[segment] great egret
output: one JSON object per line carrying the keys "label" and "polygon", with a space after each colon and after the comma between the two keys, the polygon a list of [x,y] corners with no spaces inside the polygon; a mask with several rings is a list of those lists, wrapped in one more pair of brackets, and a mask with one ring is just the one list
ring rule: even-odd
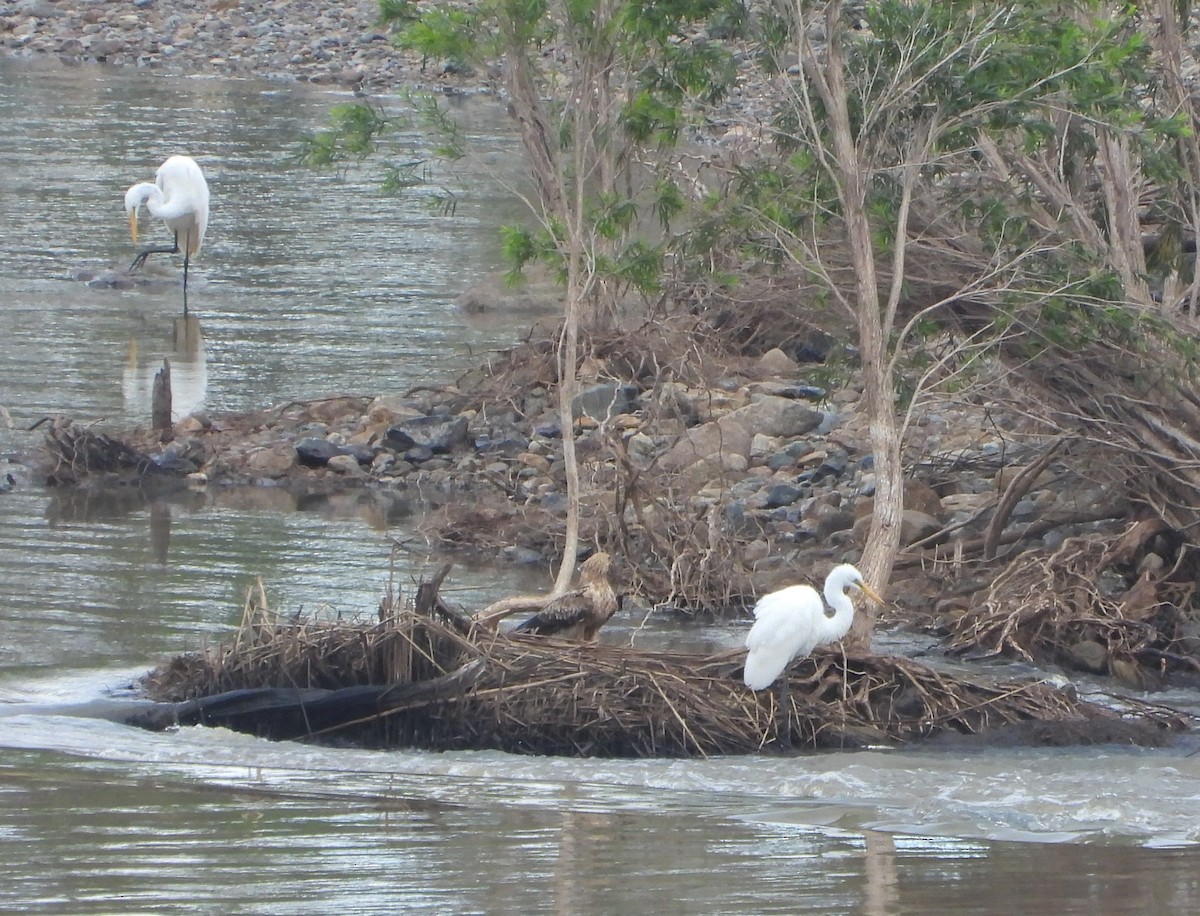
{"label": "great egret", "polygon": [[163,219],[175,238],[173,246],[148,247],[139,252],[132,263],[130,271],[138,270],[151,253],[184,253],[184,275],[183,279],[184,315],[188,312],[187,297],[187,282],[190,257],[199,251],[203,242],[209,215],[209,192],[207,183],[198,165],[190,156],[175,155],[165,160],[157,171],[154,183],[144,182],[130,186],[125,195],[125,209],[129,217],[131,237],[136,246],[138,237],[138,215],[141,205],[145,204],[151,215]]}
{"label": "great egret", "polygon": [[538,613],[523,622],[513,632],[578,639],[589,642],[595,640],[600,629],[620,607],[620,601],[609,578],[612,562],[609,553],[597,552],[580,566],[580,586],[552,600]]}
{"label": "great egret", "polygon": [[[859,570],[850,564],[841,564],[830,572],[824,583],[824,599],[836,611],[832,617],[827,616],[821,597],[810,585],[795,585],[764,595],[754,607],[755,622],[746,638],[748,653],[744,669],[744,683],[753,690],[758,692],[768,687],[783,673],[794,658],[808,656],[817,645],[835,642],[843,638],[850,628],[855,610],[846,589],[860,591],[877,604],[883,600],[865,581]],[[781,683],[780,700],[788,726],[789,739],[791,718],[786,708],[787,680],[786,675]]]}

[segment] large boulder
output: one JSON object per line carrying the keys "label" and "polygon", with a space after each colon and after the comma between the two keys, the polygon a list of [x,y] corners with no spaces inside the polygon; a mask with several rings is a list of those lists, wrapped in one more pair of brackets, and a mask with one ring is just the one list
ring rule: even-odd
{"label": "large boulder", "polygon": [[726,417],[718,421],[712,421],[689,430],[662,456],[658,465],[666,471],[679,471],[705,461],[721,466],[737,466],[739,462],[729,462],[730,458],[735,456],[741,459],[740,467],[744,469],[750,458],[752,439],[751,435],[741,424]]}
{"label": "large boulder", "polygon": [[424,447],[436,453],[450,452],[463,445],[467,441],[468,421],[466,417],[458,415],[445,417],[437,416],[426,416],[402,420],[389,428],[383,444],[388,448],[394,451],[404,452],[415,447]]}
{"label": "large boulder", "polygon": [[751,433],[782,438],[791,438],[804,435],[819,427],[823,417],[820,411],[801,401],[774,395],[763,395],[755,398],[750,404],[732,411],[722,418],[722,422],[736,422]]}

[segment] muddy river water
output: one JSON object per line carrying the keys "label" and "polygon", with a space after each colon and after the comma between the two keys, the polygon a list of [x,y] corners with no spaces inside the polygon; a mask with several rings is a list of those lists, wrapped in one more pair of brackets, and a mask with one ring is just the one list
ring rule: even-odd
{"label": "muddy river water", "polygon": [[[174,653],[221,637],[239,617],[245,591],[259,576],[277,608],[370,615],[387,581],[394,542],[412,538],[419,507],[350,497],[305,504],[276,491],[196,494],[150,503],[135,494],[67,495],[24,485],[0,497],[0,911],[58,913],[1047,913],[1179,913],[1200,911],[1200,759],[1190,746],[1164,750],[1095,749],[877,752],[683,761],[562,760],[479,753],[372,752],[269,743],[215,729],[150,734],[79,713],[120,697],[134,676]],[[463,175],[454,215],[433,213],[425,194],[382,198],[371,169],[336,177],[286,167],[299,132],[317,126],[340,96],[276,84],[218,79],[167,79],[148,74],[0,61],[0,400],[17,428],[3,431],[4,454],[29,444],[22,429],[46,414],[127,423],[144,418],[150,374],[170,357],[178,395],[217,410],[259,407],[326,393],[378,393],[445,381],[521,331],[515,316],[467,317],[453,305],[458,292],[497,268],[496,224],[521,217],[502,185],[515,147],[497,105],[477,104],[468,123],[489,151],[482,166]],[[192,267],[192,323],[181,322],[177,262],[162,255],[147,273],[154,283],[123,289],[90,286],[77,277],[126,265],[132,253],[120,199],[173,152],[193,154],[208,173],[214,204],[207,245]],[[544,576],[480,562],[463,571],[450,597],[472,605],[509,590],[545,587]],[[400,553],[395,574],[403,586],[425,571],[419,554]],[[741,634],[733,624],[704,638],[734,646]]]}

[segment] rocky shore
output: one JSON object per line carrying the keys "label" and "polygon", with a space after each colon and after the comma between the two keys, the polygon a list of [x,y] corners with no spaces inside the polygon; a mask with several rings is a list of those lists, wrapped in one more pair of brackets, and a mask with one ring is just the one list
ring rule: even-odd
{"label": "rocky shore", "polygon": [[[832,391],[804,382],[805,368],[776,349],[727,372],[714,386],[595,378],[583,384],[574,405],[578,450],[589,485],[584,495],[589,520],[608,511],[620,475],[638,475],[670,495],[684,516],[708,517],[736,548],[735,561],[770,583],[775,573],[828,560],[854,559],[866,536],[875,483],[858,383]],[[464,546],[500,549],[512,558],[536,563],[553,559],[550,531],[561,528],[566,510],[562,432],[550,386],[534,384],[505,395],[505,411],[468,386],[375,397],[337,397],[285,404],[249,414],[187,417],[176,425],[165,443],[145,433],[131,439],[142,455],[124,463],[194,487],[266,486],[315,493],[359,489],[381,498],[421,496],[427,503],[460,506],[430,537]],[[997,499],[1034,452],[1006,442],[1007,431],[960,404],[950,413],[926,412],[910,437],[914,454],[924,455],[907,485],[902,540],[907,545],[982,538]],[[1042,473],[1012,510],[1002,537],[1017,538],[1033,519],[1042,523],[1026,546],[1056,547],[1068,536],[1096,530],[1123,513],[1103,487],[1080,480],[1059,464]],[[50,476],[52,483],[96,482],[94,472],[73,479],[67,468],[80,463],[94,470],[105,463],[96,453],[81,462],[67,450]],[[486,527],[461,523],[483,514],[492,522]]]}
{"label": "rocky shore", "polygon": [[447,83],[462,86],[464,76],[447,74],[434,65],[422,68],[420,59],[394,48],[379,21],[379,0],[357,0],[336,4],[288,0],[245,4],[230,0],[137,0],[127,3],[80,0],[17,0],[0,13],[0,48],[5,54],[27,57],[45,56],[71,61],[149,68],[167,74],[216,74],[383,90],[402,85]]}

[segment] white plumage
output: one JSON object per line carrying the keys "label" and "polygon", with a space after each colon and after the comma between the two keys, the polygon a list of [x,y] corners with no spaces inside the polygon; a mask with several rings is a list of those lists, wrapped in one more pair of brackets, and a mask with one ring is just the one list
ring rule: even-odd
{"label": "white plumage", "polygon": [[138,215],[140,208],[144,203],[152,216],[162,219],[173,234],[173,247],[151,247],[139,252],[130,270],[139,269],[150,253],[184,253],[184,307],[187,312],[187,279],[190,257],[199,251],[203,242],[209,217],[209,189],[205,178],[198,165],[191,157],[176,155],[165,160],[157,171],[154,183],[143,182],[135,184],[127,190],[124,203],[129,219],[131,236],[136,246],[138,237]]}
{"label": "white plumage", "polygon": [[854,609],[846,589],[861,591],[873,601],[882,602],[877,593],[866,584],[861,573],[851,564],[843,564],[834,568],[826,579],[824,589],[825,601],[836,611],[832,617],[827,616],[824,603],[815,589],[807,585],[794,585],[763,596],[754,607],[755,622],[746,639],[748,653],[744,670],[744,681],[752,690],[759,691],[771,685],[795,658],[809,655],[817,645],[835,642],[844,637],[852,624]]}

